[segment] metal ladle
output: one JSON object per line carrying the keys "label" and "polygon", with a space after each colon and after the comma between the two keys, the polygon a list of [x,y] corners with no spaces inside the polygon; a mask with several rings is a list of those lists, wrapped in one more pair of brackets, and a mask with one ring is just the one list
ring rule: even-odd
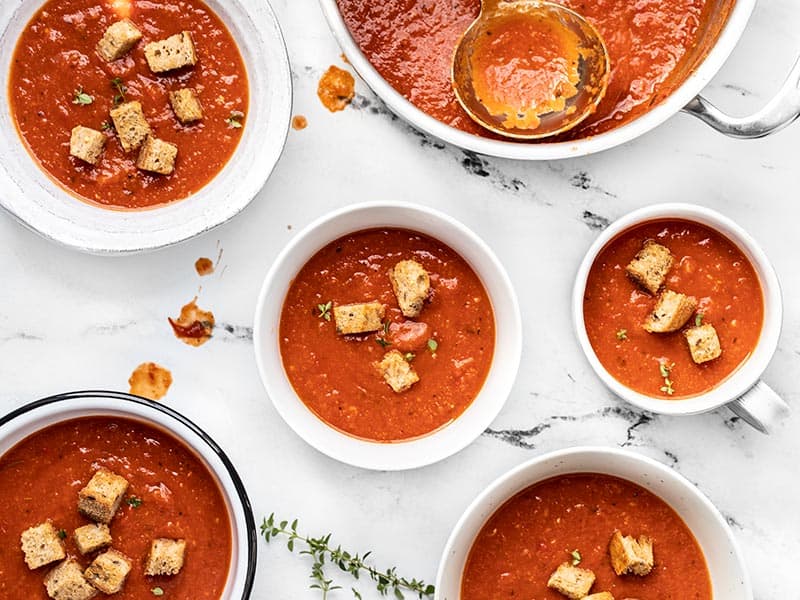
{"label": "metal ladle", "polygon": [[[506,137],[529,140],[553,136],[573,128],[595,111],[606,91],[610,72],[610,62],[604,41],[595,28],[579,14],[559,4],[542,0],[482,0],[481,12],[462,37],[454,53],[451,77],[454,90],[459,101],[471,118],[488,130]],[[534,70],[523,72],[504,60],[527,60],[525,56],[494,57],[493,65],[518,79],[513,84],[487,87],[488,76],[481,70],[482,60],[487,58],[499,40],[498,31],[508,31],[515,26],[526,26],[542,31],[553,39],[558,36],[565,55],[556,60],[544,60],[543,71],[557,71],[545,74]],[[547,91],[547,101],[525,96],[525,76],[546,75],[554,85]],[[537,48],[532,47],[528,50],[535,59]],[[506,39],[520,39],[518,35]]]}

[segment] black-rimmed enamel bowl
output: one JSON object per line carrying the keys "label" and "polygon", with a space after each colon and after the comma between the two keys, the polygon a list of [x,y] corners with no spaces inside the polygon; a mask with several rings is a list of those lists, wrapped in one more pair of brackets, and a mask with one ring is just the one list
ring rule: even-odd
{"label": "black-rimmed enamel bowl", "polygon": [[162,404],[128,394],[104,391],[83,391],[63,394],[32,402],[0,418],[0,457],[28,436],[49,426],[76,418],[97,416],[126,418],[140,422],[170,434],[194,452],[214,477],[226,504],[231,528],[232,551],[227,583],[219,600],[246,600],[250,598],[254,581],[257,559],[257,533],[252,509],[243,484],[231,461],[212,438],[187,418]]}

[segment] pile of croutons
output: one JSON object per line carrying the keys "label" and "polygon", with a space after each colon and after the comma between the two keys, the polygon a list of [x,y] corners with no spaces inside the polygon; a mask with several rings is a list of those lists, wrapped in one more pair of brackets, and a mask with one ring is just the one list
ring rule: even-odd
{"label": "pile of croutons", "polygon": [[[654,566],[653,541],[650,537],[643,535],[636,539],[631,536],[623,536],[618,529],[612,536],[608,549],[613,570],[619,576],[633,575],[643,577],[649,574]],[[563,563],[553,572],[548,581],[547,586],[571,600],[615,600],[613,595],[609,592],[598,592],[590,594],[591,589],[595,582],[596,577],[593,571],[578,567],[574,561]]]}
{"label": "pile of croutons", "polygon": [[[404,260],[397,263],[389,272],[389,278],[402,314],[410,320],[419,317],[431,292],[431,283],[429,274],[420,263],[413,260]],[[339,305],[333,306],[333,311],[337,334],[350,335],[380,331],[387,325],[384,321],[386,307],[378,301],[366,303]],[[376,363],[376,368],[394,392],[401,393],[409,389],[419,381],[419,377],[407,358],[401,351],[395,349],[385,353],[381,361]]]}
{"label": "pile of croutons", "polygon": [[[157,138],[153,135],[140,102],[128,101],[120,104],[110,111],[110,117],[122,148],[127,153],[138,151],[136,166],[141,170],[169,176],[174,170],[179,147],[174,144]],[[162,40],[148,43],[144,48],[145,57],[152,72],[161,73],[195,65],[198,61],[191,33],[184,31]],[[142,38],[142,33],[133,22],[126,18],[109,26],[97,46],[97,52],[105,61],[110,62],[124,57]],[[92,165],[98,165],[107,140],[104,132],[80,125],[71,130],[70,155]],[[196,92],[190,88],[182,88],[169,93],[170,103],[180,123],[187,124],[203,119],[202,107]]]}
{"label": "pile of croutons", "polygon": [[[112,547],[113,540],[109,526],[117,511],[129,486],[126,479],[106,469],[96,471],[86,486],[78,494],[78,512],[93,522],[75,529],[73,539],[80,554],[93,559],[87,568],[83,568],[76,557],[67,556],[65,540],[68,536],[66,531],[57,529],[50,520],[30,528],[21,534],[21,546],[28,569],[34,570],[61,561],[46,574],[44,582],[48,596],[55,600],[87,600],[97,595],[98,591],[108,595],[122,591],[126,580],[133,567],[132,559]],[[145,563],[144,574],[148,576],[173,576],[178,574],[183,567],[186,548],[186,540],[160,538],[153,540]]]}
{"label": "pile of croutons", "polygon": [[[698,305],[696,298],[668,289],[663,289],[666,278],[674,263],[673,255],[668,248],[648,239],[626,269],[628,276],[651,294],[657,297],[656,305],[643,326],[647,332],[658,334],[678,331],[686,324],[697,309]],[[702,322],[702,316],[698,314],[694,326],[688,328],[683,332],[688,344],[693,361],[700,364],[716,359],[722,354],[722,349],[716,330],[712,324]]]}

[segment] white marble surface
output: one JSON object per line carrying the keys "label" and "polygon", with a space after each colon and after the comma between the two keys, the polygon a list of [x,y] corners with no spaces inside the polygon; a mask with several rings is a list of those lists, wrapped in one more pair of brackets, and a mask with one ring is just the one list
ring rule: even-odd
{"label": "white marble surface", "polygon": [[[338,50],[314,1],[274,0],[288,43],[295,76],[295,112],[308,116],[309,128],[291,132],[283,160],[253,206],[232,223],[182,246],[149,255],[112,259],[82,255],[54,246],[0,215],[0,413],[51,393],[88,388],[127,389],[127,378],[138,363],[153,360],[170,368],[176,380],[165,401],[207,429],[231,455],[247,486],[258,518],[272,511],[295,518],[311,533],[335,532],[335,540],[357,551],[373,550],[380,566],[397,565],[401,573],[433,581],[442,546],[462,510],[487,483],[509,468],[540,453],[577,444],[624,446],[670,464],[708,495],[728,519],[743,548],[758,600],[797,597],[792,574],[800,553],[800,514],[797,510],[800,414],[800,285],[797,244],[800,124],[765,140],[745,142],[726,139],[686,115],[677,116],[656,131],[624,147],[594,157],[562,162],[531,164],[469,157],[456,148],[436,146],[387,114],[351,109],[333,116],[321,106],[315,94],[318,77],[329,64],[341,64]],[[505,263],[521,297],[525,340],[522,372],[504,411],[488,432],[463,452],[440,464],[406,473],[368,472],[344,466],[315,452],[283,425],[258,382],[249,336],[257,290],[272,259],[299,228],[319,214],[355,201],[386,198],[419,202],[450,212],[486,239]],[[764,377],[794,408],[794,415],[769,438],[755,432],[723,410],[694,418],[666,418],[636,413],[609,394],[590,370],[573,337],[567,306],[574,270],[597,231],[585,210],[611,220],[634,208],[669,199],[696,202],[715,208],[743,224],[765,248],[781,277],[786,304],[785,327],[778,352]],[[778,88],[800,48],[800,11],[795,0],[770,0],[759,5],[744,39],[707,94],[729,109],[742,112],[758,108]],[[317,599],[308,588],[308,563],[278,547],[261,545],[255,600]],[[198,350],[175,339],[165,319],[199,292],[199,306],[212,309],[220,322],[238,326],[234,335],[219,327],[216,338]],[[203,280],[192,269],[195,258],[215,255],[224,248],[221,269]],[[359,82],[358,93],[371,96]]]}

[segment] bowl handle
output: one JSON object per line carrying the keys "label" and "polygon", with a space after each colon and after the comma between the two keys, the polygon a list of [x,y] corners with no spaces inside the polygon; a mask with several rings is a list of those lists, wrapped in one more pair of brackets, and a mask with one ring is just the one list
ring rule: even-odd
{"label": "bowl handle", "polygon": [[759,380],[754,386],[739,398],[727,405],[736,415],[761,432],[767,434],[784,419],[789,415],[790,409],[783,399],[766,384]]}
{"label": "bowl handle", "polygon": [[763,108],[755,114],[745,117],[733,117],[721,111],[701,96],[697,96],[685,106],[682,110],[700,119],[718,131],[734,138],[751,139],[763,137],[773,133],[788,125],[800,116],[800,59],[798,59],[779,93]]}

